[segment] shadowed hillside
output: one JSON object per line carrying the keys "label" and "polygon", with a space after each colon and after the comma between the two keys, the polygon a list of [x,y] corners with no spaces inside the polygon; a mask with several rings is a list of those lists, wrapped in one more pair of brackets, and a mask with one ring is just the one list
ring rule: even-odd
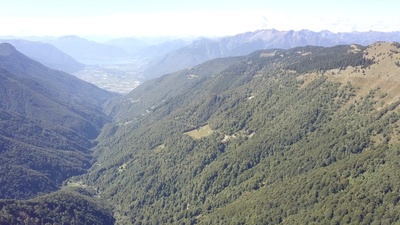
{"label": "shadowed hillside", "polygon": [[58,71],[50,69],[20,53],[11,44],[0,44],[0,91],[1,95],[0,110],[1,179],[0,198],[13,198],[22,199],[32,197],[58,189],[63,180],[71,176],[81,174],[91,166],[91,155],[89,149],[96,145],[93,141],[97,136],[105,122],[110,119],[102,111],[102,104],[113,95],[90,84],[82,81],[71,75]]}

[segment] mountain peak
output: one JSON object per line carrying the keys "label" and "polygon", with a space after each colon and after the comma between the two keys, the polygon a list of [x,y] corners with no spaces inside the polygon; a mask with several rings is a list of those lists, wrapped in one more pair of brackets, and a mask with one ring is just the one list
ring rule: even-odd
{"label": "mountain peak", "polygon": [[1,43],[0,46],[0,55],[3,56],[9,56],[13,53],[17,51],[16,50],[14,46],[8,43]]}

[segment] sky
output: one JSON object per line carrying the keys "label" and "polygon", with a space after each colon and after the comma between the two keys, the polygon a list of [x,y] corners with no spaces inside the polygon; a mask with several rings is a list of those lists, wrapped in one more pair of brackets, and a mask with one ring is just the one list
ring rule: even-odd
{"label": "sky", "polygon": [[306,29],[314,31],[328,30],[334,32],[367,31],[400,31],[400,1],[396,0],[238,0],[11,0],[0,0],[0,36],[14,36],[18,37],[41,36],[53,36],[76,35],[93,39],[107,39],[122,37],[177,36],[200,36],[215,37],[231,35],[264,29],[291,30],[299,30]]}

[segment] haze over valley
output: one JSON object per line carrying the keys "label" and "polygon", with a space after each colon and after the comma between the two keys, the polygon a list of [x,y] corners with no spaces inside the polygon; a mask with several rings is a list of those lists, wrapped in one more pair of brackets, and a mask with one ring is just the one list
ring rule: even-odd
{"label": "haze over valley", "polygon": [[4,39],[0,41],[11,43],[20,51],[50,67],[72,73],[79,78],[94,84],[101,88],[114,92],[125,94],[137,87],[143,81],[199,64],[211,59],[244,55],[260,49],[280,48],[285,49],[302,46],[313,45],[326,47],[345,44],[353,44],[368,45],[378,41],[400,41],[400,32],[377,32],[373,31],[362,32],[335,33],[328,31],[315,32],[307,30],[293,31],[280,31],[272,29],[270,30],[261,30],[223,37],[211,38],[198,37],[189,39],[157,38],[123,38],[110,40],[106,43],[100,43],[75,36],[67,36],[56,38],[42,38],[36,37],[34,41],[24,40],[19,38],[13,39]]}

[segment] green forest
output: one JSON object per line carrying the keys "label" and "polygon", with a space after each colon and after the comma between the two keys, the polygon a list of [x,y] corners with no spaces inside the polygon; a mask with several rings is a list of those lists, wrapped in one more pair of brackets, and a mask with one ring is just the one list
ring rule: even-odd
{"label": "green forest", "polygon": [[[399,154],[399,101],[389,101],[384,88],[373,88],[364,95],[350,82],[334,82],[329,78],[330,70],[352,68],[356,70],[367,70],[377,62],[365,56],[366,47],[356,46],[359,51],[353,51],[354,46],[339,46],[327,48],[309,46],[295,49],[259,51],[245,57],[221,59],[201,65],[150,81],[139,87],[125,97],[109,102],[106,109],[115,117],[115,123],[106,125],[99,137],[100,141],[94,151],[97,161],[87,174],[73,179],[98,187],[102,197],[115,204],[115,214],[118,224],[362,224],[392,224],[399,221],[399,190],[397,186],[400,180],[396,172]],[[213,132],[207,137],[195,139],[184,133],[208,125]],[[315,78],[306,82],[301,78],[308,75]]]}
{"label": "green forest", "polygon": [[73,225],[84,224],[112,224],[116,221],[113,217],[111,208],[103,206],[102,203],[93,198],[91,199],[74,191],[64,191],[66,190],[35,198],[27,201],[15,200],[4,200],[0,201],[0,224],[75,224]]}
{"label": "green forest", "polygon": [[105,123],[112,121],[110,117],[103,113],[102,105],[115,95],[82,81],[71,75],[58,71],[50,69],[16,51],[14,47],[9,44],[0,44],[0,200],[0,224],[112,224],[114,220],[112,212],[101,199],[95,199],[78,190],[61,190],[64,181],[68,178],[85,173],[91,166],[94,160],[91,149],[97,144],[95,140]]}
{"label": "green forest", "polygon": [[[59,162],[49,156],[48,161],[62,166],[61,174],[45,172],[44,177],[58,178],[58,184],[62,183],[62,190],[28,200],[0,200],[0,224],[115,224],[393,224],[400,223],[400,120],[400,100],[398,94],[400,68],[396,64],[400,58],[400,46],[395,43],[377,43],[371,46],[343,45],[328,48],[309,46],[285,50],[277,49],[257,51],[247,56],[217,59],[145,82],[128,94],[104,101],[104,112],[97,117],[104,125],[94,140],[89,137],[74,140],[75,148],[58,151],[64,153]],[[36,173],[31,167],[16,167],[17,163],[10,163],[9,171],[14,172],[9,181],[2,179],[9,186],[12,177],[25,172],[28,179]],[[45,147],[29,143],[31,158]],[[22,119],[3,113],[1,118],[8,122]],[[21,190],[16,183],[14,188],[7,188],[7,196],[14,197],[13,190]],[[48,193],[60,187],[56,185],[49,191],[44,184],[39,193]],[[2,145],[8,145],[9,136],[1,134]],[[38,160],[37,166],[47,167],[46,162]],[[12,142],[13,152],[21,148]],[[80,160],[70,161],[69,156]],[[86,119],[93,125],[94,120]]]}

